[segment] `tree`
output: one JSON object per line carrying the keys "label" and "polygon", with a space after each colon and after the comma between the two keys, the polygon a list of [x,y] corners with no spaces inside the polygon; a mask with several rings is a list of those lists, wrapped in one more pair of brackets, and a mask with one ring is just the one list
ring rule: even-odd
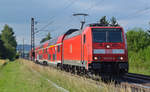
{"label": "tree", "polygon": [[1,34],[0,37],[0,59],[5,59],[6,58],[5,55],[5,50],[4,43],[1,39]]}
{"label": "tree", "polygon": [[117,22],[116,18],[114,17],[112,17],[110,21],[110,25],[113,26],[120,26]]}
{"label": "tree", "polygon": [[46,41],[51,39],[50,31],[46,36],[46,37],[41,40],[40,43],[42,43]]}
{"label": "tree", "polygon": [[127,33],[127,40],[128,48],[129,50],[137,52],[138,51],[141,49],[143,49],[149,46],[150,44],[150,38],[147,32],[146,33],[143,29],[139,28],[134,28],[136,29],[129,30]]}
{"label": "tree", "polygon": [[100,20],[100,24],[106,26],[110,25],[109,24],[109,23],[106,18],[106,16],[103,16]]}
{"label": "tree", "polygon": [[15,58],[16,54],[16,48],[17,44],[16,39],[14,35],[13,29],[7,25],[5,25],[3,30],[2,31],[1,35],[1,39],[4,43],[4,45],[6,49],[5,54],[6,52],[6,58],[11,59],[9,60],[13,60]]}

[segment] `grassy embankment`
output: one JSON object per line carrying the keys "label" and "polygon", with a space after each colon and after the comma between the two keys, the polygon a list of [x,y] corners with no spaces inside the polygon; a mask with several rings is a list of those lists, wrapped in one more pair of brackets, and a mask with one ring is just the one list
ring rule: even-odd
{"label": "grassy embankment", "polygon": [[[100,82],[93,81],[93,80],[77,76],[55,69],[48,67],[44,67],[33,63],[25,60],[18,60],[14,62],[10,62],[4,66],[0,72],[0,92],[64,92],[55,86],[57,85],[69,91],[70,92],[116,92],[116,90],[120,90],[117,92],[125,92],[124,89],[122,89],[114,87],[113,83],[109,84],[105,84],[99,81]],[[50,80],[51,82],[47,81]],[[56,85],[52,84],[55,83]],[[38,73],[40,74],[37,74]],[[54,83],[51,83],[52,82]]]}
{"label": "grassy embankment", "polygon": [[138,51],[140,52],[135,52],[129,51],[129,64],[130,68],[129,66],[129,72],[134,73],[142,74],[146,75],[150,75],[150,45],[149,47],[143,50]]}

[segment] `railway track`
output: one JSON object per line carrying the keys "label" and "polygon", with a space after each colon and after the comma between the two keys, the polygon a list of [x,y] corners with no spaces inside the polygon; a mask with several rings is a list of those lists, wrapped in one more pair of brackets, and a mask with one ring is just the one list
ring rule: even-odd
{"label": "railway track", "polygon": [[150,76],[142,75],[140,74],[128,73],[124,75],[124,77],[123,75],[121,79],[119,79],[121,85],[126,87],[130,87],[132,92],[150,92]]}
{"label": "railway track", "polygon": [[134,78],[136,80],[143,82],[150,82],[150,76],[140,74],[128,73],[124,76],[130,78]]}

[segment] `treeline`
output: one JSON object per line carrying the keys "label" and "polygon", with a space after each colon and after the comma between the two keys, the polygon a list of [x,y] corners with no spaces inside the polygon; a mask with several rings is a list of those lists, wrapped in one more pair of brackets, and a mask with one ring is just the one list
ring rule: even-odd
{"label": "treeline", "polygon": [[7,25],[6,24],[1,32],[0,37],[0,59],[5,59],[14,60],[16,57],[16,50],[17,44],[15,36],[12,28]]}
{"label": "treeline", "polygon": [[149,47],[150,45],[150,35],[148,31],[146,30],[144,30],[140,28],[133,28],[135,29],[128,30],[126,34],[127,34],[127,38],[128,50],[131,51],[137,52],[141,50],[143,50]]}

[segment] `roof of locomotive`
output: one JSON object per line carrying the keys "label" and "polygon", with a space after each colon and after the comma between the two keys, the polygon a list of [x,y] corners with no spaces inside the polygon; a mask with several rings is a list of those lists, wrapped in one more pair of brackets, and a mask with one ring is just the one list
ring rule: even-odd
{"label": "roof of locomotive", "polygon": [[114,26],[116,25],[110,25],[109,23],[109,25],[97,23],[93,23],[86,25],[89,27],[98,27],[111,28],[122,28],[122,27],[118,25]]}

